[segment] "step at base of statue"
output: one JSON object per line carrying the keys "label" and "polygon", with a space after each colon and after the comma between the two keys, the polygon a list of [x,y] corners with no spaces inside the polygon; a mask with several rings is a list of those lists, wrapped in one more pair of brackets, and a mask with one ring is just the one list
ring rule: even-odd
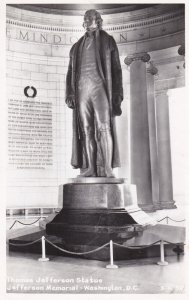
{"label": "step at base of statue", "polygon": [[[157,223],[137,206],[136,186],[130,185],[123,179],[111,178],[104,178],[100,180],[100,178],[77,178],[70,183],[63,185],[63,208],[54,218],[50,218],[40,223],[41,228],[46,228],[46,234],[55,236],[61,238],[63,244],[74,252],[79,244],[79,248],[88,249],[92,247],[96,248],[112,240],[121,244],[130,239],[137,236],[142,235],[144,229],[151,225],[155,225]],[[92,253],[89,257],[93,258]],[[94,258],[99,256],[95,254]]]}
{"label": "step at base of statue", "polygon": [[112,239],[115,241],[120,242],[141,234],[146,226],[138,224],[136,222],[129,214],[126,210],[114,210],[116,211],[108,210],[76,210],[62,209],[60,213],[49,223],[46,226],[46,233],[49,235],[55,235],[62,238],[65,243],[72,244],[80,244],[101,246],[103,244],[108,242]]}

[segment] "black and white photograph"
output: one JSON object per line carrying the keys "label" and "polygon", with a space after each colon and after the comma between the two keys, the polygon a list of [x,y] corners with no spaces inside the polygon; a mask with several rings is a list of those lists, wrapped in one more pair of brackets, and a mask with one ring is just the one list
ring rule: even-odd
{"label": "black and white photograph", "polygon": [[88,297],[109,299],[148,295],[185,297],[187,293],[187,252],[188,246],[186,237],[188,204],[186,195],[187,179],[188,122],[185,77],[185,53],[187,18],[187,4],[183,1],[119,1],[72,1],[17,1],[3,1],[1,15],[2,46],[2,118],[2,181],[4,200],[2,235],[6,250],[3,271],[4,288],[1,292],[3,299],[21,299],[25,297],[32,299],[58,297]]}

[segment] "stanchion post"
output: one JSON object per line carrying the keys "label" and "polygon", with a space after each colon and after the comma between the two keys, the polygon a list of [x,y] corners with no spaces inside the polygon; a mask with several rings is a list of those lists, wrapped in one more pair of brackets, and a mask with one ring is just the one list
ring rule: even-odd
{"label": "stanchion post", "polygon": [[117,269],[118,267],[118,266],[114,264],[113,259],[113,243],[111,239],[110,241],[110,264],[106,266],[106,268],[111,269]]}
{"label": "stanchion post", "polygon": [[168,219],[169,219],[167,215],[166,217],[166,223],[168,226]]}
{"label": "stanchion post", "polygon": [[49,258],[46,257],[46,253],[45,242],[45,238],[43,235],[41,239],[42,241],[42,257],[37,260],[43,262],[49,261]]}
{"label": "stanchion post", "polygon": [[164,266],[168,265],[168,262],[165,261],[164,256],[164,243],[162,239],[160,242],[160,259],[162,259],[158,262],[156,263],[159,265]]}

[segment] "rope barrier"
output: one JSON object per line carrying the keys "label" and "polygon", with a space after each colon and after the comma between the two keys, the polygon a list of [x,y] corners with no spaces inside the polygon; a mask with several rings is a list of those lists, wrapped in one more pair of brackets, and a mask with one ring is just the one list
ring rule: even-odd
{"label": "rope barrier", "polygon": [[[45,246],[44,241],[45,241],[61,251],[69,254],[82,255],[92,253],[97,251],[103,248],[108,245],[109,245],[109,242],[93,250],[92,250],[85,252],[74,252],[63,249],[56,245],[51,242],[43,236],[43,237],[29,243],[23,244],[15,244],[10,242],[6,243],[9,245],[16,246],[26,246],[31,245],[41,240],[42,240],[42,250],[44,254],[45,252]],[[44,257],[46,256],[44,255],[43,255]]]}
{"label": "rope barrier", "polygon": [[180,242],[176,243],[175,243],[164,240],[165,243],[175,245],[181,245],[181,244],[185,245],[185,244],[181,242],[179,243]]}
{"label": "rope barrier", "polygon": [[168,217],[165,217],[159,220],[156,221],[159,222],[160,222],[167,218]]}
{"label": "rope barrier", "polygon": [[21,221],[17,220],[14,221],[14,222],[9,229],[9,230],[12,229],[17,222],[21,224],[22,225],[27,225],[25,226],[30,225],[32,225],[36,223],[42,218],[44,217],[39,217],[38,219],[33,222],[28,224],[29,223],[22,223]]}
{"label": "rope barrier", "polygon": [[[93,250],[92,250],[85,252],[74,252],[63,249],[58,246],[54,244],[50,241],[44,237],[45,241],[46,241],[53,246],[61,251],[62,251],[66,253],[80,255],[92,253],[97,251],[103,248],[108,245],[110,244],[108,243],[107,243]],[[152,246],[161,242],[161,240],[159,240],[149,245],[143,246],[128,246],[119,244],[115,242],[112,242],[112,244],[113,244],[120,247],[128,249],[136,249],[136,250],[140,249],[144,249]],[[16,244],[9,242],[7,244],[15,246],[26,246],[31,245],[43,239],[43,237],[34,241],[24,244]],[[185,245],[182,243],[174,243],[167,241],[164,240],[164,243],[175,245],[179,245],[181,244]]]}
{"label": "rope barrier", "polygon": [[175,220],[169,217],[168,216],[169,219],[175,222],[184,222],[185,220],[186,219],[180,220]]}
{"label": "rope barrier", "polygon": [[140,249],[144,249],[152,246],[160,242],[162,240],[159,240],[149,245],[143,246],[127,246],[123,245],[113,242],[114,245],[124,248],[129,249],[136,249],[136,250]]}
{"label": "rope barrier", "polygon": [[49,240],[45,238],[45,241],[61,251],[69,254],[80,255],[89,254],[97,251],[103,248],[108,245],[109,245],[109,242],[93,250],[92,250],[85,252],[74,252],[63,249],[49,241]]}
{"label": "rope barrier", "polygon": [[156,221],[159,222],[160,222],[164,220],[165,219],[166,219],[168,223],[168,219],[169,219],[175,222],[184,222],[185,220],[186,219],[180,220],[175,220],[171,218],[168,216],[165,217],[159,220]]}
{"label": "rope barrier", "polygon": [[[41,216],[41,217],[38,218],[38,219],[31,223],[24,223],[18,220],[15,220],[13,224],[10,226],[9,230],[11,230],[14,226],[17,222],[18,223],[22,225],[27,226],[33,225],[38,222],[41,218],[45,218]],[[185,220],[186,219],[180,220],[175,220],[167,216],[159,220],[156,221],[159,222],[160,222],[166,219],[167,221],[168,224],[168,219],[169,219],[174,222],[184,222]],[[131,213],[135,213],[141,210],[136,210],[138,211],[134,211]],[[100,217],[98,223],[100,222],[101,216]]]}
{"label": "rope barrier", "polygon": [[[119,246],[124,248],[133,249],[144,249],[159,243],[162,241],[160,240],[157,241],[149,245],[143,246],[127,246],[115,243],[114,241],[113,243],[114,245]],[[164,240],[164,243],[175,245],[179,245],[181,244],[186,245],[183,243],[174,243],[167,241]]]}
{"label": "rope barrier", "polygon": [[157,241],[149,245],[145,246],[127,246],[116,243],[111,240],[110,241],[110,242],[103,245],[93,250],[88,251],[84,252],[75,252],[66,250],[62,248],[61,248],[50,241],[43,236],[42,237],[34,241],[24,244],[18,244],[10,243],[10,242],[7,244],[14,246],[28,246],[33,244],[36,243],[41,240],[42,244],[42,257],[37,260],[43,262],[49,261],[49,258],[46,257],[46,252],[45,241],[51,245],[55,248],[63,252],[70,254],[77,255],[81,255],[93,253],[107,246],[108,244],[110,247],[110,264],[105,267],[107,268],[116,269],[119,267],[118,266],[114,264],[113,249],[113,245],[115,245],[123,248],[132,249],[141,249],[148,248],[158,243],[160,243],[160,261],[156,264],[163,266],[169,265],[167,264],[169,263],[165,261],[164,252],[164,243],[166,243],[175,245],[182,244],[180,243],[174,243],[166,241],[160,240]]}
{"label": "rope barrier", "polygon": [[10,242],[6,243],[9,245],[16,246],[28,246],[33,244],[41,240],[41,238],[40,238],[36,240],[25,244],[16,244],[18,243],[15,244]]}

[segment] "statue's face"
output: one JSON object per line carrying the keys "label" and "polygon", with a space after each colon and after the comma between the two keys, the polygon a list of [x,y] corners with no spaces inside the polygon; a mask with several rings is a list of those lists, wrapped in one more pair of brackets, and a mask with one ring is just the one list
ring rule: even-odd
{"label": "statue's face", "polygon": [[83,23],[84,28],[88,31],[92,31],[96,29],[97,28],[96,17],[95,15],[90,14],[86,14],[84,17],[84,25]]}

